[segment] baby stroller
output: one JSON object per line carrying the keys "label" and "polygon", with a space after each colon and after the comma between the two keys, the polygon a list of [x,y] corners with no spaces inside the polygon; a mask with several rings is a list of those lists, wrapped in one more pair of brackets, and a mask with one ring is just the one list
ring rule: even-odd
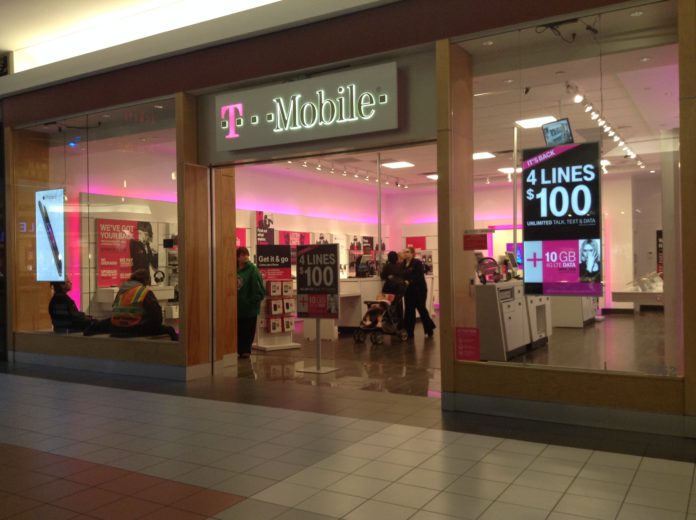
{"label": "baby stroller", "polygon": [[408,338],[408,334],[403,325],[402,307],[401,302],[405,293],[405,284],[400,284],[395,294],[379,294],[375,300],[364,301],[368,309],[354,334],[354,338],[356,342],[360,343],[364,342],[369,333],[371,343],[376,344],[382,344],[384,339],[384,334],[396,336],[399,340],[404,341]]}

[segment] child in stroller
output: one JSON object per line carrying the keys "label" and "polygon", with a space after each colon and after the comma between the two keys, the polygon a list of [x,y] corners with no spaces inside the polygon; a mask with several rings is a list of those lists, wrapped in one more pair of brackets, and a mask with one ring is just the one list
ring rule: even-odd
{"label": "child in stroller", "polygon": [[393,335],[397,336],[402,341],[407,339],[408,335],[406,331],[403,327],[400,302],[402,294],[389,294],[379,293],[374,300],[365,301],[367,310],[360,324],[359,328],[355,331],[354,338],[356,342],[364,342],[367,335],[369,332],[371,343],[382,344],[384,334]]}

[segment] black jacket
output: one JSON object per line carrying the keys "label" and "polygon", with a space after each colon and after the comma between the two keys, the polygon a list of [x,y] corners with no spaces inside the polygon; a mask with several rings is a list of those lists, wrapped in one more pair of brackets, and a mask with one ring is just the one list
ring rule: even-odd
{"label": "black jacket", "polygon": [[402,294],[405,289],[404,284],[404,273],[402,264],[398,263],[385,263],[379,277],[384,281],[382,292],[388,294]]}
{"label": "black jacket", "polygon": [[404,273],[404,278],[408,283],[408,287],[406,292],[407,296],[412,295],[423,295],[427,294],[427,288],[423,263],[419,259],[413,258],[408,266],[404,261],[401,265]]}
{"label": "black jacket", "polygon": [[78,310],[74,301],[66,293],[55,293],[49,303],[49,312],[55,332],[76,332],[83,331],[91,321],[83,312]]}

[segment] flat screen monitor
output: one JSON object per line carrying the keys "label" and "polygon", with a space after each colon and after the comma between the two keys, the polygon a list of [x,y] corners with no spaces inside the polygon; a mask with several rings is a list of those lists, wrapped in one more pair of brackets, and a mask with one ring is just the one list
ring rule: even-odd
{"label": "flat screen monitor", "polygon": [[542,125],[542,129],[545,141],[547,146],[555,146],[559,145],[570,144],[574,142],[570,125],[569,120],[565,118],[553,122]]}

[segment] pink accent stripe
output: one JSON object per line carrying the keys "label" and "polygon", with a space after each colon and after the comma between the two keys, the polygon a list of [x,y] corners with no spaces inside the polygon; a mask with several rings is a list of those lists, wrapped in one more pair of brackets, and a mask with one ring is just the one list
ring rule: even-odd
{"label": "pink accent stripe", "polygon": [[571,144],[569,145],[563,145],[555,147],[548,149],[541,153],[523,162],[523,170],[526,170],[533,166],[535,166],[545,161],[556,157],[562,154],[579,146],[579,144]]}

